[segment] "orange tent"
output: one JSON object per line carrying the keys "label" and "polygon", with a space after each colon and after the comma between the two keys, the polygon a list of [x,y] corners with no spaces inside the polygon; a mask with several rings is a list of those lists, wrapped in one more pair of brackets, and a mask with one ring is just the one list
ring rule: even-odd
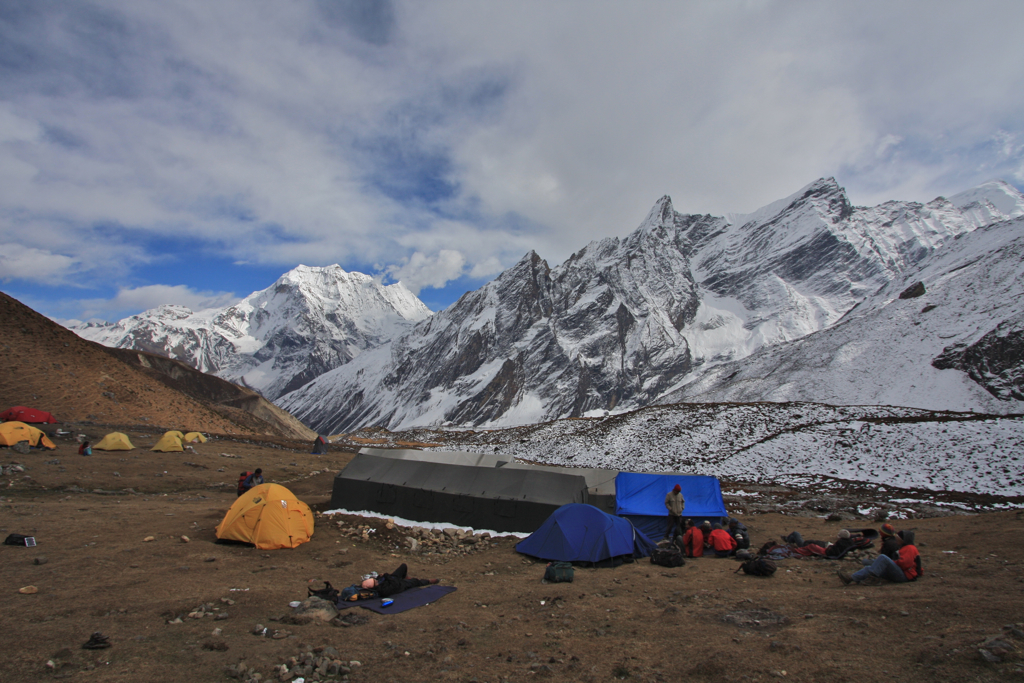
{"label": "orange tent", "polygon": [[285,487],[275,484],[262,484],[248,490],[236,500],[216,529],[216,538],[224,540],[234,540],[253,544],[260,549],[293,548],[310,540],[314,530],[313,514],[307,505],[299,500]]}
{"label": "orange tent", "polygon": [[21,422],[15,421],[10,421],[0,424],[0,445],[12,446],[22,441],[28,441],[31,447],[46,448],[52,450],[56,448],[55,444],[39,429]]}

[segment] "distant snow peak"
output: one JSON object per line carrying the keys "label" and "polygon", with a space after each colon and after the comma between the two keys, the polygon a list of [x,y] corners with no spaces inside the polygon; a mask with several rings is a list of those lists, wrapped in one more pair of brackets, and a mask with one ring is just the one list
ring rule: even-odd
{"label": "distant snow peak", "polygon": [[428,308],[401,283],[384,286],[368,275],[344,271],[339,265],[316,267],[300,265],[281,276],[271,287],[252,293],[236,304],[222,309],[195,312],[179,305],[163,305],[108,326],[83,325],[71,327],[81,336],[113,347],[140,349],[181,360],[201,370],[250,387],[272,399],[296,389],[325,372],[386,341],[432,315]]}

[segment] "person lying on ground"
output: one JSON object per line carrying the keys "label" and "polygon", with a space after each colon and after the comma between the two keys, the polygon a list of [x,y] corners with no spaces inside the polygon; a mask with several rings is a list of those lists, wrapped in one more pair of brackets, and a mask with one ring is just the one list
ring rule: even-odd
{"label": "person lying on ground", "polygon": [[845,586],[852,583],[874,584],[884,580],[899,583],[914,581],[924,574],[919,553],[914,543],[915,537],[914,532],[908,531],[900,531],[900,536],[902,543],[897,554],[897,559],[893,560],[887,555],[881,554],[868,566],[852,574],[841,571],[837,574]]}
{"label": "person lying on ground", "polygon": [[837,539],[835,542],[828,544],[825,550],[826,557],[833,558],[841,557],[849,549],[856,545],[857,541],[848,529],[840,529],[837,535]]}
{"label": "person lying on ground", "polygon": [[425,579],[407,578],[408,566],[404,563],[392,572],[377,576],[371,576],[363,580],[361,586],[365,590],[374,590],[380,597],[385,598],[415,587],[437,584],[438,579]]}

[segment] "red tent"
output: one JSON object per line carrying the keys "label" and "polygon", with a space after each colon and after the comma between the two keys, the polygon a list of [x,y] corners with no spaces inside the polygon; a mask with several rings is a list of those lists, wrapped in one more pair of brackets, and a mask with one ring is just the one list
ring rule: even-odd
{"label": "red tent", "polygon": [[7,421],[18,421],[26,423],[42,423],[51,424],[58,422],[51,413],[23,406],[14,406],[0,413],[0,419]]}

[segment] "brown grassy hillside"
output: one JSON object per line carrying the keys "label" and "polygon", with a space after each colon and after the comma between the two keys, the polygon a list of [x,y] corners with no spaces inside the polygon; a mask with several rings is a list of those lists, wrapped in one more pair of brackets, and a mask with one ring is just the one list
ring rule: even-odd
{"label": "brown grassy hillside", "polygon": [[248,435],[266,434],[296,438],[298,434],[288,434],[238,407],[219,408],[210,401],[171,387],[138,365],[133,366],[119,359],[103,346],[81,338],[4,293],[0,293],[0,347],[5,363],[5,371],[0,376],[0,406],[25,405],[52,412],[59,421],[120,425],[144,425],[227,434]]}

